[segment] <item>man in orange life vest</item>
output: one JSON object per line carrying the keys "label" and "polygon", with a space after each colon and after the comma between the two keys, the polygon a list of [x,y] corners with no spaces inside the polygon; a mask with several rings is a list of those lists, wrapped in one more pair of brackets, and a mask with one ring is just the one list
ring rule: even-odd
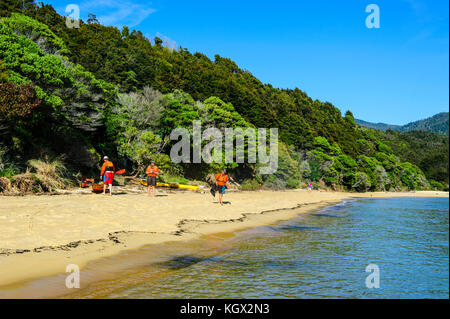
{"label": "man in orange life vest", "polygon": [[109,192],[111,196],[112,194],[112,184],[114,179],[114,175],[115,169],[114,165],[109,159],[106,155],[103,159],[104,161],[103,165],[101,169],[100,180],[104,179],[103,180],[103,196],[104,194],[105,196],[107,187],[109,186]]}
{"label": "man in orange life vest", "polygon": [[[156,189],[156,178],[159,173],[159,168],[156,166],[154,161],[151,161],[151,164],[147,167],[146,172],[147,176],[148,196],[151,196],[151,192],[155,197]],[[152,193],[151,191],[152,188]]]}
{"label": "man in orange life vest", "polygon": [[222,206],[223,205],[223,201],[222,200],[225,193],[225,189],[228,188],[229,188],[229,178],[227,174],[225,169],[223,169],[221,173],[219,173],[215,176],[217,188],[219,192],[219,202]]}

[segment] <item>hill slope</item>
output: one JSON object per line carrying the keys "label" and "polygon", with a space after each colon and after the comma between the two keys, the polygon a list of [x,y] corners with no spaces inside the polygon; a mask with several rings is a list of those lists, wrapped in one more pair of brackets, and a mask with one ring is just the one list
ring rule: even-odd
{"label": "hill slope", "polygon": [[[424,165],[421,161],[410,161],[403,148],[393,148],[387,142],[410,149],[412,145],[395,135],[388,137],[369,129],[358,127],[350,110],[344,115],[330,103],[311,99],[307,94],[299,89],[278,89],[262,83],[249,72],[238,67],[234,61],[216,55],[214,61],[200,53],[190,53],[187,49],[171,50],[164,47],[158,38],[152,44],[140,31],[103,26],[97,23],[81,23],[80,29],[70,29],[65,26],[65,20],[49,5],[38,6],[28,1],[24,10],[22,1],[5,0],[0,5],[0,55],[1,92],[0,99],[0,129],[6,133],[0,135],[0,172],[7,170],[15,172],[25,172],[29,158],[61,157],[75,172],[79,171],[85,174],[97,174],[96,165],[101,155],[107,154],[117,163],[127,166],[128,171],[140,174],[150,159],[156,160],[168,178],[173,175],[202,179],[207,175],[225,166],[229,168],[233,177],[247,189],[257,188],[261,185],[274,188],[295,188],[308,181],[314,182],[315,186],[361,191],[372,190],[424,189],[431,186],[419,164]],[[205,126],[214,126],[222,130],[226,127],[259,128],[279,128],[280,136],[278,169],[273,175],[257,175],[258,164],[190,163],[174,164],[169,157],[170,151],[175,142],[169,140],[170,132],[177,127],[192,129],[193,120],[201,120]],[[438,159],[445,158],[445,141],[441,141],[443,148],[425,144],[428,154],[433,154]],[[20,96],[18,100],[8,101],[9,96]]]}
{"label": "hill slope", "polygon": [[390,129],[402,132],[417,131],[431,132],[441,134],[449,135],[449,112],[443,112],[435,115],[426,119],[415,121],[402,126],[400,125],[394,125],[382,123],[373,123],[357,119],[354,121],[359,125],[366,127],[384,131]]}
{"label": "hill slope", "polygon": [[398,129],[402,126],[389,124],[383,123],[376,123],[368,122],[363,120],[357,119],[355,119],[356,124],[360,125],[361,126],[378,130],[385,131],[389,129],[396,130],[394,129]]}
{"label": "hill slope", "polygon": [[403,126],[398,130],[402,132],[413,131],[418,131],[433,132],[435,133],[449,135],[449,112],[443,112],[426,119],[413,122]]}

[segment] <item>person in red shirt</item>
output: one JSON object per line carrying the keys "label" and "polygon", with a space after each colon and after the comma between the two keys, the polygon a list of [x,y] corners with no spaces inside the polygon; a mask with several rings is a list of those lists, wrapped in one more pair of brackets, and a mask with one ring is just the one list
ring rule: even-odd
{"label": "person in red shirt", "polygon": [[104,194],[105,196],[107,187],[109,187],[109,192],[111,196],[112,194],[112,185],[114,178],[115,168],[113,163],[109,160],[108,155],[103,158],[104,162],[103,165],[101,169],[100,180],[103,180],[103,196]]}
{"label": "person in red shirt", "polygon": [[156,190],[156,180],[157,176],[160,172],[158,167],[156,166],[154,161],[151,161],[151,164],[147,167],[146,172],[147,176],[148,195],[146,196],[151,196],[151,193],[154,197],[155,196]]}
{"label": "person in red shirt", "polygon": [[223,205],[223,201],[222,200],[225,193],[226,188],[230,187],[229,186],[229,178],[227,174],[225,169],[223,169],[221,173],[219,173],[215,176],[217,188],[219,192],[219,202],[222,206]]}

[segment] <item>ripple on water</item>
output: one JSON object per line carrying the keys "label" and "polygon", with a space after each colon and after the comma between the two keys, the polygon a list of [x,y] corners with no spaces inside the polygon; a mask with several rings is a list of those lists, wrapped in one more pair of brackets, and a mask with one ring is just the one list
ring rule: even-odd
{"label": "ripple on water", "polygon": [[[231,249],[211,257],[199,257],[194,255],[176,256],[157,266],[169,270],[168,275],[117,292],[109,297],[132,298],[448,298],[449,266],[448,199],[406,198],[389,199],[368,199],[347,201],[341,204],[274,225],[256,228],[242,232],[234,242]],[[371,263],[377,264],[380,270],[380,289],[369,289],[365,286],[366,266]]]}

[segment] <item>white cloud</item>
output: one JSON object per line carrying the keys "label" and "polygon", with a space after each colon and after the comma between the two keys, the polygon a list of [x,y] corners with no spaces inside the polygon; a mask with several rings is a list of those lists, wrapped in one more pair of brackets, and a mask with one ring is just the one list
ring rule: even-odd
{"label": "white cloud", "polygon": [[120,27],[125,25],[131,28],[135,27],[145,20],[148,16],[156,11],[156,10],[150,7],[150,3],[140,2],[142,3],[134,3],[128,0],[102,0],[88,1],[86,0],[80,4],[80,8],[83,17],[90,13],[95,14],[100,23],[104,25]]}

